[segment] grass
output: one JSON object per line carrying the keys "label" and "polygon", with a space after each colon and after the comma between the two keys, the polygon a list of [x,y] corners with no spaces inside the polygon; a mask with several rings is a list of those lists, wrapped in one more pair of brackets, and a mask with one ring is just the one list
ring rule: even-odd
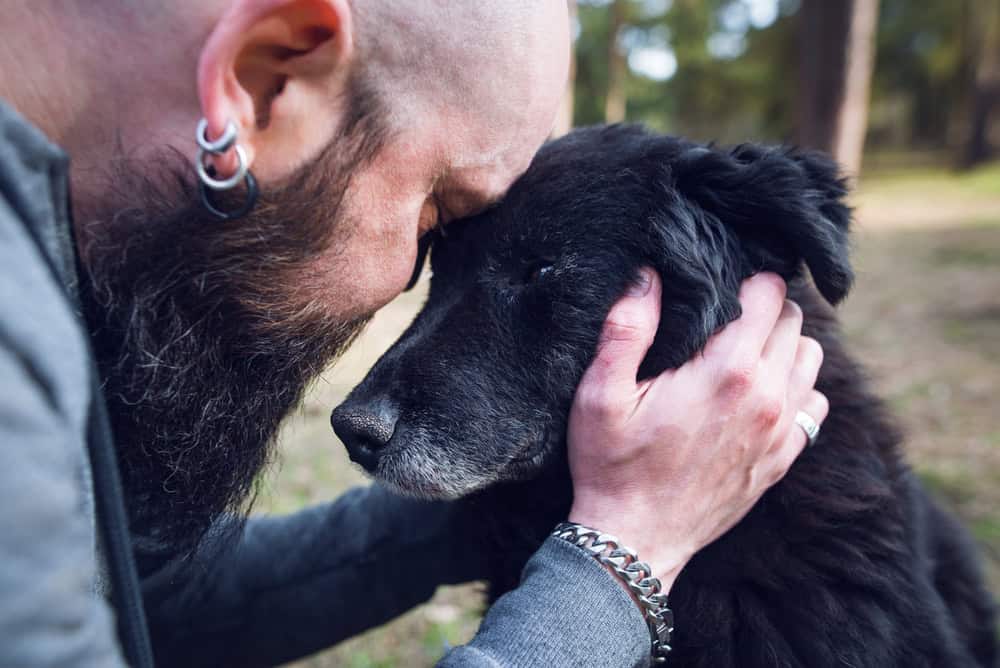
{"label": "grass", "polygon": [[1000,163],[991,164],[967,171],[959,172],[925,164],[919,157],[912,166],[899,159],[889,161],[887,166],[875,166],[867,172],[853,199],[860,221],[874,226],[898,228],[993,227],[1000,225]]}
{"label": "grass", "polygon": [[875,192],[887,195],[893,195],[898,193],[911,194],[915,192],[942,194],[952,197],[965,197],[972,196],[988,198],[1000,196],[1000,163],[992,163],[962,171],[943,169],[939,163],[928,163],[918,158],[911,162],[901,159],[886,165],[880,164],[877,157],[865,172],[863,191]]}
{"label": "grass", "polygon": [[[927,487],[965,522],[982,546],[994,591],[1000,592],[1000,408],[996,398],[1000,390],[1000,163],[959,174],[904,156],[893,156],[891,160],[876,161],[853,198],[859,224],[855,234],[858,283],[841,313],[850,348],[865,363],[880,394],[889,401],[906,432],[908,456]],[[350,464],[329,428],[328,413],[399,333],[419,307],[423,297],[418,290],[400,298],[377,315],[365,336],[311,391],[303,407],[289,419],[282,433],[283,457],[275,471],[262,482],[259,509],[285,513],[334,496],[365,479]],[[388,624],[295,665],[299,668],[381,668],[431,666],[448,646],[468,641],[478,624],[482,598],[474,586],[442,588],[431,602]]]}

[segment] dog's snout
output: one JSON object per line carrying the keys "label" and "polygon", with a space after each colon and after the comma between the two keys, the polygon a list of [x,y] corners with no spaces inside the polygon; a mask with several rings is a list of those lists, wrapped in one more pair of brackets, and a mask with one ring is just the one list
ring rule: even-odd
{"label": "dog's snout", "polygon": [[352,460],[371,472],[375,469],[381,450],[388,444],[394,433],[399,413],[384,402],[377,402],[365,405],[347,402],[334,410],[331,416],[331,423],[336,434],[345,445]]}

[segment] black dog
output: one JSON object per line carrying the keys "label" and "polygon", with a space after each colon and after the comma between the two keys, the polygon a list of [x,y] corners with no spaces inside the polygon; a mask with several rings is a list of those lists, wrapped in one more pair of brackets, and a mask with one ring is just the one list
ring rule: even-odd
{"label": "black dog", "polygon": [[[994,603],[981,577],[972,541],[955,521],[932,503],[902,459],[897,433],[858,367],[844,351],[831,306],[845,296],[853,277],[848,259],[849,211],[835,165],[820,155],[747,145],[728,151],[654,135],[634,127],[584,128],[546,146],[499,207],[447,229],[433,244],[430,300],[410,328],[333,414],[333,425],[354,459],[383,482],[407,494],[437,498],[465,497],[478,514],[495,519],[495,551],[511,556],[511,564],[497,563],[496,594],[516,584],[517,568],[568,510],[571,494],[564,453],[565,425],[574,390],[594,353],[605,315],[645,264],[655,267],[663,278],[662,317],[656,340],[639,373],[643,378],[680,365],[701,349],[711,334],[739,315],[738,290],[742,280],[760,270],[776,271],[790,282],[789,293],[805,310],[805,332],[822,342],[826,359],[817,384],[832,406],[819,440],[737,527],[697,555],[681,574],[669,596],[678,620],[670,666],[906,666],[992,666],[996,660]],[[815,289],[801,276],[803,263],[810,270]]]}

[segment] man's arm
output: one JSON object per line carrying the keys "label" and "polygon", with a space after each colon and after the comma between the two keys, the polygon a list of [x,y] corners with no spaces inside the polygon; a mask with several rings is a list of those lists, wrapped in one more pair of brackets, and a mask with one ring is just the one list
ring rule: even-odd
{"label": "man's arm", "polygon": [[555,538],[549,538],[528,562],[519,587],[500,598],[488,612],[472,642],[449,652],[438,665],[443,668],[530,666],[646,666],[650,659],[650,634],[637,605],[612,575],[593,558],[569,543]]}
{"label": "man's arm", "polygon": [[[147,605],[158,664],[168,666],[270,666],[315,652],[387,621],[430,598],[438,585],[468,581],[483,576],[483,558],[467,549],[452,505],[405,500],[375,486],[353,489],[336,501],[284,517],[250,519],[242,533],[227,537],[222,530],[208,539],[193,559],[172,563],[145,581]],[[641,664],[649,655],[649,633],[633,600],[598,563],[566,542],[549,539],[527,564],[521,586],[500,599],[485,618],[474,644],[452,651],[441,665],[539,665],[533,661],[547,656],[558,663],[571,646],[600,665]]]}
{"label": "man's arm", "polygon": [[108,604],[94,592],[96,565],[93,524],[80,508],[84,501],[72,452],[85,452],[81,438],[65,428],[65,422],[36,383],[31,370],[5,352],[0,352],[0,443],[3,449],[3,462],[0,466],[0,619],[0,666],[123,666]]}
{"label": "man's arm", "polygon": [[0,290],[0,570],[0,666],[123,666],[109,604],[95,591],[97,570],[93,514],[88,490],[85,428],[90,400],[86,345],[82,333],[55,279],[6,200],[0,196]]}
{"label": "man's arm", "polygon": [[472,551],[472,542],[462,535],[453,505],[404,499],[377,486],[354,488],[335,501],[282,517],[256,517],[227,535],[226,527],[218,526],[192,558],[171,563],[145,579],[143,586],[158,665],[188,666],[269,666],[310,654],[387,621],[430,598],[439,585],[469,581],[484,576],[484,560]]}

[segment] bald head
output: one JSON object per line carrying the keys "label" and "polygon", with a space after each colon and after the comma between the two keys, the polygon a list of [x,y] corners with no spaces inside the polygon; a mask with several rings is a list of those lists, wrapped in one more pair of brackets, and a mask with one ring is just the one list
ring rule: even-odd
{"label": "bald head", "polygon": [[411,118],[415,110],[452,116],[457,112],[481,111],[492,115],[495,125],[522,124],[527,120],[537,121],[538,114],[549,114],[563,94],[568,68],[569,25],[566,0],[506,0],[502,2],[484,0],[452,3],[435,0],[365,0],[352,0],[360,59],[396,114]]}

